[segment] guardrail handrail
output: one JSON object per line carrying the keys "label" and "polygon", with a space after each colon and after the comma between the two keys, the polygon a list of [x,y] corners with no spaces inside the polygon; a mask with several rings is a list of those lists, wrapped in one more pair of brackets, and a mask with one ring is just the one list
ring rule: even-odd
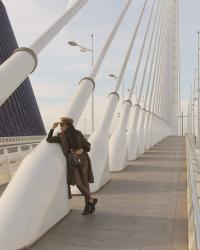
{"label": "guardrail handrail", "polygon": [[0,167],[1,173],[3,170],[3,176],[1,179],[0,185],[8,183],[15,173],[23,159],[27,155],[39,144],[44,137],[42,136],[40,137],[36,136],[38,137],[34,137],[34,139],[30,140],[30,138],[26,137],[26,140],[23,141],[18,139],[18,143],[16,139],[15,144],[11,143],[1,144],[0,142]]}
{"label": "guardrail handrail", "polygon": [[[191,189],[192,206],[193,214],[194,225],[196,244],[196,249],[199,250],[200,250],[200,210],[199,199],[200,197],[198,197],[196,183],[198,182],[195,178],[195,172],[196,172],[194,168],[194,162],[195,160],[198,164],[198,157],[197,153],[196,148],[193,141],[192,140],[188,134],[186,137],[187,152],[186,150],[187,156],[188,176],[188,181],[189,181],[188,185],[190,185]],[[197,174],[200,174],[200,170],[199,173]]]}
{"label": "guardrail handrail", "polygon": [[27,136],[11,137],[0,137],[0,145],[1,145],[5,143],[12,143],[19,142],[30,141],[41,140],[46,137],[46,135],[42,135],[40,136]]}

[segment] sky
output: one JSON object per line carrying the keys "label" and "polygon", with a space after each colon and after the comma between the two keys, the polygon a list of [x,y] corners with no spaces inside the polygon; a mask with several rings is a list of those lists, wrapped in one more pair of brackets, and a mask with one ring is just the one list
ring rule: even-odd
{"label": "sky", "polygon": [[[78,14],[55,38],[40,54],[38,58],[39,62],[37,69],[30,77],[32,85],[45,126],[48,131],[52,124],[59,116],[68,103],[76,88],[81,78],[87,76],[91,68],[91,53],[83,53],[76,47],[71,47],[66,43],[69,41],[75,41],[86,47],[91,47],[91,34],[94,34],[94,57],[96,59],[102,47],[123,7],[126,2],[125,0],[90,0],[87,4]],[[68,3],[68,0],[61,0],[57,1],[53,0],[3,0],[18,42],[19,46],[28,46],[34,42],[53,22],[63,14]],[[136,22],[144,0],[134,0],[116,36],[100,70],[96,78],[95,99],[95,124],[98,124],[105,109],[108,94],[114,89],[115,80],[108,77],[110,73],[118,74],[132,33],[135,28]],[[197,30],[200,29],[200,21],[199,14],[200,4],[199,0],[180,0],[180,37],[181,67],[181,90],[183,109],[185,112],[190,87],[194,77],[194,69],[197,64]],[[152,2],[152,0],[149,0],[143,21],[123,80],[125,96],[127,94],[132,82],[133,74],[140,47]],[[90,132],[90,109],[91,105],[90,100],[79,121],[78,127],[86,132]],[[120,102],[112,126],[113,129],[116,125],[121,104]],[[141,71],[138,78],[141,79]]]}

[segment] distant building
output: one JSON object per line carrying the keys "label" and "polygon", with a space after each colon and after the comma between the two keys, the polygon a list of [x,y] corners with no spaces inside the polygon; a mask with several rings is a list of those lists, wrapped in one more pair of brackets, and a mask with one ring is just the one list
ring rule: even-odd
{"label": "distant building", "polygon": [[[0,106],[0,137],[9,137],[26,136],[30,136],[45,135],[46,133],[44,126],[38,106],[35,98],[31,84],[29,79],[27,78],[17,89],[9,98],[4,104]],[[18,46],[16,39],[5,8],[1,0],[0,1],[0,64],[2,64],[13,52]]]}

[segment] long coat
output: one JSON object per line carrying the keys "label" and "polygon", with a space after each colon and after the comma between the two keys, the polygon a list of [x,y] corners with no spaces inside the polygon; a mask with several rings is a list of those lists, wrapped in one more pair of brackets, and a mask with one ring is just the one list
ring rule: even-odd
{"label": "long coat", "polygon": [[[51,129],[47,137],[46,141],[50,143],[59,143],[66,158],[67,168],[67,181],[68,185],[74,185],[76,184],[74,175],[73,166],[70,164],[69,159],[69,146],[68,139],[65,132],[59,133],[57,135],[53,136],[54,129]],[[88,162],[85,164],[88,164],[88,182],[90,183],[94,183],[94,176],[92,170],[91,162],[87,152],[91,151],[90,150],[90,143],[88,142],[80,131],[76,130],[75,136],[76,138],[76,143],[77,147],[76,150],[80,149],[82,148],[87,157]],[[69,193],[71,199],[71,193],[69,188]]]}

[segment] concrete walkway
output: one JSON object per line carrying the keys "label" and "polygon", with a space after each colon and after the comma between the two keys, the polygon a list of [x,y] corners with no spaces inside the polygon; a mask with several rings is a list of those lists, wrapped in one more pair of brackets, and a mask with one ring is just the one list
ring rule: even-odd
{"label": "concrete walkway", "polygon": [[188,249],[187,242],[187,219],[186,196],[186,174],[185,151],[185,138],[177,137],[168,137],[143,155],[134,162],[130,162],[130,166],[124,172],[112,174],[112,181],[95,195],[99,200],[98,206],[95,214],[85,217],[81,215],[83,204],[83,197],[74,197],[72,201],[72,212],[61,221],[34,245],[28,250],[109,250],[113,249],[124,250],[184,250]]}

